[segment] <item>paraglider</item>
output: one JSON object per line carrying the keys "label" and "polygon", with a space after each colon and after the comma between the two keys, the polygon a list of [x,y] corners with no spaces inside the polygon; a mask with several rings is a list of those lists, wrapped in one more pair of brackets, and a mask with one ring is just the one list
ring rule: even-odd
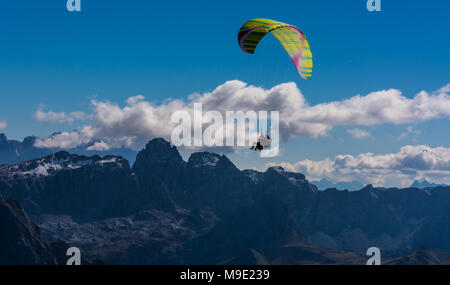
{"label": "paraglider", "polygon": [[270,33],[274,35],[281,44],[291,59],[301,77],[305,79],[311,79],[313,65],[311,49],[306,37],[302,31],[296,27],[292,25],[268,19],[254,19],[245,23],[241,28],[238,35],[238,39],[240,47],[245,53],[253,54],[259,42],[265,35]]}
{"label": "paraglider", "polygon": [[254,143],[250,150],[261,151],[265,148],[269,147],[270,143],[271,145],[272,140],[268,134],[265,136],[264,136],[261,134],[256,143]]}

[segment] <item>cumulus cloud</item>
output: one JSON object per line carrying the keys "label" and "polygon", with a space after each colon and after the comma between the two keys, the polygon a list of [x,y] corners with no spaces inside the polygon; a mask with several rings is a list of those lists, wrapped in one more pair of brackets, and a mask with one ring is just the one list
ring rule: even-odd
{"label": "cumulus cloud", "polygon": [[128,105],[133,105],[139,102],[144,100],[146,98],[142,95],[136,95],[138,96],[129,97],[126,101]]}
{"label": "cumulus cloud", "polygon": [[440,94],[446,94],[450,93],[450,83],[446,85],[435,92],[435,93]]}
{"label": "cumulus cloud", "polygon": [[[381,186],[409,186],[413,180],[418,179],[419,180],[426,179],[437,183],[450,184],[450,148],[440,147],[432,148],[425,145],[406,145],[401,148],[399,152],[395,153],[383,154],[376,155],[372,153],[366,153],[353,156],[348,154],[344,155],[338,155],[333,159],[328,158],[324,160],[318,161],[305,160],[294,163],[284,163],[276,164],[281,166],[288,170],[304,173],[310,180],[317,180],[322,178],[326,178],[337,181],[353,181],[355,180]],[[275,164],[268,164],[267,167],[274,166]]]}
{"label": "cumulus cloud", "polygon": [[[92,100],[94,112],[89,116],[90,124],[85,126],[89,131],[84,134],[82,139],[78,139],[79,133],[72,136],[61,134],[60,138],[52,138],[53,142],[65,144],[64,139],[70,140],[69,145],[86,138],[103,142],[111,147],[116,144],[125,142],[137,148],[142,147],[145,142],[155,137],[163,137],[170,140],[172,130],[175,126],[171,121],[172,114],[176,111],[185,110],[192,113],[194,103],[203,103],[203,111],[218,111],[224,115],[226,111],[280,111],[280,134],[284,140],[293,137],[316,137],[326,135],[329,130],[336,126],[366,126],[389,123],[398,124],[417,122],[450,116],[450,84],[431,94],[423,91],[412,98],[408,98],[402,95],[400,91],[395,89],[384,90],[371,93],[364,96],[358,95],[342,101],[338,101],[310,106],[301,92],[294,83],[285,83],[277,85],[270,89],[250,85],[238,80],[232,80],[224,83],[212,91],[201,94],[193,94],[185,100],[172,99],[158,105],[147,101],[143,95],[128,98],[124,107],[112,102]],[[43,121],[64,121],[69,122],[75,118],[73,114],[46,112],[39,108],[36,117]],[[367,136],[364,131],[353,129],[353,135],[362,137]]]}
{"label": "cumulus cloud", "polygon": [[348,129],[347,132],[352,136],[355,138],[359,139],[363,139],[372,138],[372,134],[371,136],[370,132],[362,130],[358,128],[353,128],[355,129]]}
{"label": "cumulus cloud", "polygon": [[36,111],[33,116],[37,121],[44,122],[70,123],[72,123],[76,120],[83,120],[87,117],[86,116],[84,112],[76,111],[69,113],[71,114],[67,114],[64,112],[57,112],[49,111],[45,112],[44,110],[44,106],[40,105]]}
{"label": "cumulus cloud", "polygon": [[88,147],[87,150],[92,151],[106,151],[110,149],[111,147],[109,145],[102,141],[98,142],[96,142],[91,146]]}
{"label": "cumulus cloud", "polygon": [[2,120],[0,120],[0,130],[6,129],[7,128],[7,124],[6,121]]}
{"label": "cumulus cloud", "polygon": [[329,177],[335,172],[334,166],[334,162],[328,158],[324,159],[326,160],[316,161],[308,160],[304,160],[297,162],[293,164],[287,162],[275,163],[270,163],[265,166],[267,167],[280,166],[284,168],[285,170],[293,172],[299,172],[308,175],[308,178],[316,180],[322,178]]}
{"label": "cumulus cloud", "polygon": [[82,145],[88,144],[92,139],[93,135],[92,130],[90,126],[85,126],[81,131],[63,132],[57,133],[52,135],[47,138],[43,139],[36,139],[34,146],[40,148],[51,148],[72,149]]}
{"label": "cumulus cloud", "polygon": [[105,138],[106,141],[95,138],[98,133],[98,130],[89,125],[80,130],[76,130],[69,132],[61,132],[53,134],[44,139],[38,138],[35,142],[34,146],[40,148],[44,148],[73,149],[79,147],[86,147],[87,150],[91,150],[104,151],[113,148],[127,147],[131,148],[136,140],[136,138],[132,136],[114,136]]}

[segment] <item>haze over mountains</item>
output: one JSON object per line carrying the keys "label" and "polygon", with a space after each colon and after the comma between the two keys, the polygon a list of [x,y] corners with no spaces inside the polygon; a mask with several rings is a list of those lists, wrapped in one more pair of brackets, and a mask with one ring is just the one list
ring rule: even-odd
{"label": "haze over mountains", "polygon": [[[188,161],[184,161],[176,148],[163,139],[153,139],[139,153],[132,167],[124,158],[116,156],[84,156],[60,152],[22,163],[0,166],[0,194],[4,199],[16,199],[38,225],[48,241],[62,240],[81,249],[84,257],[92,260],[99,259],[108,264],[364,264],[367,247],[378,246],[384,255],[403,257],[414,250],[422,248],[438,248],[437,254],[434,250],[421,251],[424,256],[441,256],[435,262],[447,263],[443,251],[450,252],[450,186],[423,190],[419,189],[375,188],[370,185],[353,192],[332,190],[320,191],[301,174],[288,172],[280,167],[273,167],[264,172],[249,170],[240,171],[226,156],[205,152],[192,154]],[[392,259],[392,263],[407,263],[416,259]]]}

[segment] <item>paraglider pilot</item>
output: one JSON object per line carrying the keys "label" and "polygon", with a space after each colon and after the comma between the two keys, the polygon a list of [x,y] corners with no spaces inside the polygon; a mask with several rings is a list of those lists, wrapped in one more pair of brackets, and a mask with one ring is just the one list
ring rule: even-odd
{"label": "paraglider pilot", "polygon": [[272,140],[268,134],[265,136],[264,136],[261,134],[257,142],[253,144],[253,146],[249,149],[257,151],[261,151],[265,148],[266,148],[270,145],[271,141]]}

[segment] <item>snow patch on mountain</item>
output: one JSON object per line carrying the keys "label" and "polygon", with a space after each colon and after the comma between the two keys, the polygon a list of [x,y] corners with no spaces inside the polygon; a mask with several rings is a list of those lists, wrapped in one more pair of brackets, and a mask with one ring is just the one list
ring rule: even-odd
{"label": "snow patch on mountain", "polygon": [[70,170],[82,168],[87,166],[96,165],[102,166],[108,164],[114,164],[122,168],[124,159],[120,157],[106,156],[103,158],[96,156],[89,157],[76,155],[65,152],[57,152],[57,153],[41,158],[21,163],[6,165],[0,165],[0,178],[3,180],[10,180],[18,177],[27,178],[45,176],[53,175],[57,172],[64,170]]}
{"label": "snow patch on mountain", "polygon": [[217,165],[220,160],[220,156],[217,154],[205,152],[201,152],[201,153],[193,153],[189,159],[189,163],[193,168],[208,167],[213,167],[217,166]]}
{"label": "snow patch on mountain", "polygon": [[247,169],[249,170],[246,170],[242,171],[243,174],[252,180],[252,182],[256,184],[262,181],[264,177],[264,174],[255,170]]}

